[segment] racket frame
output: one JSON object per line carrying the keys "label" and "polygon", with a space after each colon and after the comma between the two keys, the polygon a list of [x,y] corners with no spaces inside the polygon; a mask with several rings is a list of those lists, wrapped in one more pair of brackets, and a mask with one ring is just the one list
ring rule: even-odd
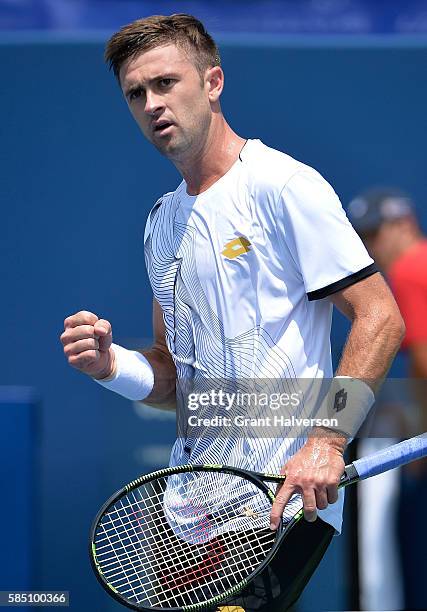
{"label": "racket frame", "polygon": [[[95,538],[96,530],[101,519],[109,508],[123,496],[142,485],[154,480],[176,474],[196,472],[213,472],[226,473],[245,478],[251,482],[263,492],[272,504],[275,500],[275,496],[265,482],[274,482],[281,485],[285,480],[285,475],[269,474],[264,474],[224,465],[216,464],[207,464],[203,465],[189,465],[166,468],[140,477],[119,490],[106,501],[100,509],[93,522],[89,537],[89,554],[92,567],[98,580],[104,589],[115,599],[120,603],[134,610],[145,610],[149,612],[198,612],[224,602],[228,599],[240,593],[254,578],[260,574],[275,556],[284,538],[303,516],[302,506],[284,527],[281,520],[276,531],[276,537],[272,547],[264,559],[253,572],[233,587],[226,590],[222,594],[205,601],[187,606],[170,608],[146,607],[138,605],[121,595],[102,575],[96,554]],[[349,485],[358,481],[400,466],[427,455],[427,432],[394,445],[384,450],[345,466],[344,472],[340,479],[339,488]]]}
{"label": "racket frame", "polygon": [[202,465],[188,465],[165,468],[142,476],[132,481],[113,494],[100,508],[92,524],[89,535],[89,556],[92,568],[98,581],[108,594],[122,604],[133,610],[143,610],[155,612],[198,612],[222,603],[231,597],[239,594],[254,578],[260,574],[271,561],[277,552],[285,536],[303,516],[302,507],[287,523],[285,529],[281,520],[276,531],[276,537],[272,547],[262,562],[243,580],[232,587],[225,590],[223,594],[214,597],[206,601],[181,607],[171,607],[167,608],[159,607],[146,607],[136,604],[118,592],[112,584],[103,576],[100,565],[97,559],[95,540],[97,528],[102,518],[115,503],[122,497],[141,486],[157,479],[177,474],[200,472],[210,472],[225,473],[242,477],[250,481],[262,491],[273,505],[276,496],[265,483],[270,482],[282,483],[286,480],[284,475],[258,473],[219,464],[204,464]]}

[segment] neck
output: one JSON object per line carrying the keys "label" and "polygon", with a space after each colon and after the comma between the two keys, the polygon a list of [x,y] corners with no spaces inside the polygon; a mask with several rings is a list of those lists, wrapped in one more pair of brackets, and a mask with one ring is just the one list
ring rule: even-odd
{"label": "neck", "polygon": [[206,190],[227,172],[236,161],[242,148],[246,141],[235,133],[226,122],[222,114],[215,116],[212,122],[206,139],[202,144],[197,152],[192,151],[188,159],[174,161],[176,166],[186,182],[188,195],[196,195]]}

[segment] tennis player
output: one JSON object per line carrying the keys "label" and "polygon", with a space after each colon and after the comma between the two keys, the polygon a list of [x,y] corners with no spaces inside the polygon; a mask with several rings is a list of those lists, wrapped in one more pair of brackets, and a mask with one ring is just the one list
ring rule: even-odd
{"label": "tennis player", "polygon": [[[184,178],[175,191],[160,197],[149,214],[145,234],[145,258],[154,297],[154,346],[140,354],[112,343],[111,323],[85,310],[67,318],[61,338],[69,364],[127,398],[165,406],[176,400],[179,414],[186,409],[184,387],[189,380],[215,386],[215,380],[281,379],[290,381],[332,379],[332,391],[320,408],[319,415],[338,414],[340,427],[319,427],[305,430],[289,427],[272,437],[244,438],[231,434],[199,436],[190,430],[178,438],[172,450],[171,465],[187,463],[224,463],[259,471],[287,473],[286,483],[280,488],[271,516],[271,528],[276,529],[285,504],[296,494],[302,494],[306,521],[301,521],[289,536],[287,548],[243,595],[230,602],[248,611],[283,612],[297,599],[330,543],[334,531],[340,531],[343,499],[337,488],[344,466],[343,451],[373,404],[376,386],[384,377],[403,336],[404,326],[393,297],[347,218],[332,187],[315,170],[258,140],[244,138],[235,133],[225,120],[219,100],[225,83],[217,46],[202,24],[189,14],[147,17],[124,27],[109,40],[105,57],[117,78],[130,111],[144,135],[160,153],[171,160]],[[330,353],[330,331],[333,304],[352,321],[351,331],[334,379]],[[260,112],[270,121],[280,120],[281,106],[270,85],[267,89],[254,71],[247,90],[261,90]]]}

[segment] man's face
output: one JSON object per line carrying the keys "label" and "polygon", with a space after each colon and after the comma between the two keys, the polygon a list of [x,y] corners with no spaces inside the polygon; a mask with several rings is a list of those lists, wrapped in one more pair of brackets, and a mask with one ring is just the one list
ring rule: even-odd
{"label": "man's face", "polygon": [[147,139],[164,155],[176,161],[198,153],[206,140],[212,116],[212,111],[209,99],[209,80],[202,82],[197,69],[185,52],[171,44],[166,46],[158,47],[140,54],[124,63],[120,71],[120,82],[131,113]]}

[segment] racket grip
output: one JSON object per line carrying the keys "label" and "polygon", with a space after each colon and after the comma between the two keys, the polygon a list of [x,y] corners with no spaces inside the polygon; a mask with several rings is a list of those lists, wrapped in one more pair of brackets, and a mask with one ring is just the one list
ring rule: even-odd
{"label": "racket grip", "polygon": [[427,432],[423,434],[391,446],[381,451],[354,461],[353,465],[356,469],[360,480],[376,475],[403,465],[427,455]]}

